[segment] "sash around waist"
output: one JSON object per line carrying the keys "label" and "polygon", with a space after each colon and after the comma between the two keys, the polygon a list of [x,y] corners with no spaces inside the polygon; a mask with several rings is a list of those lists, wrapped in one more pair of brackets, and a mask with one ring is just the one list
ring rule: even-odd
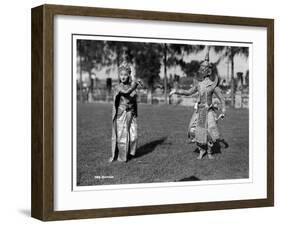
{"label": "sash around waist", "polygon": [[207,103],[203,104],[204,103],[198,103],[197,105],[197,109],[207,108],[207,110],[217,110],[217,106],[216,108],[213,104],[209,105]]}
{"label": "sash around waist", "polygon": [[123,114],[123,112],[131,112],[132,114],[132,116],[136,116],[137,114],[136,109],[134,105],[120,105],[117,110],[117,116],[119,116]]}

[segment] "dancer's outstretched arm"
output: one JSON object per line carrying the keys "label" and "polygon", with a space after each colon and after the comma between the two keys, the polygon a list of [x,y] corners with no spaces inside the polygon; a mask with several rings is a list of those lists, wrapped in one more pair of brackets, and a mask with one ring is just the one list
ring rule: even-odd
{"label": "dancer's outstretched arm", "polygon": [[171,95],[175,94],[189,96],[197,92],[198,91],[197,86],[193,86],[193,87],[187,90],[179,89],[173,89],[170,93],[169,95],[171,96]]}

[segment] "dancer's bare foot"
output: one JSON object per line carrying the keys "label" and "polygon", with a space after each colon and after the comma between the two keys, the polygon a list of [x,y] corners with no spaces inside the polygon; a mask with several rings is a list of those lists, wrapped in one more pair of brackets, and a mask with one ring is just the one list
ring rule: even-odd
{"label": "dancer's bare foot", "polygon": [[214,156],[210,153],[208,153],[208,157],[210,160],[214,159]]}
{"label": "dancer's bare foot", "polygon": [[209,141],[208,144],[208,150],[207,148],[208,157],[210,160],[214,159],[213,155],[212,154],[212,148],[214,144],[213,142]]}
{"label": "dancer's bare foot", "polygon": [[117,161],[122,162],[127,162],[127,159],[122,159],[118,157]]}
{"label": "dancer's bare foot", "polygon": [[206,152],[206,150],[200,150],[200,152],[197,158],[199,160],[201,160],[205,154]]}
{"label": "dancer's bare foot", "polygon": [[110,163],[114,161],[114,157],[112,157],[108,159],[108,163],[109,161]]}

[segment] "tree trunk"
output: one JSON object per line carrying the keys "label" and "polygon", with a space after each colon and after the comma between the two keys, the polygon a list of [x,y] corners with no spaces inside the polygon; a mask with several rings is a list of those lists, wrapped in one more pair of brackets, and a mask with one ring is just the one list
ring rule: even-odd
{"label": "tree trunk", "polygon": [[165,42],[164,47],[164,57],[163,61],[164,67],[164,92],[165,104],[168,104],[167,93],[167,45]]}
{"label": "tree trunk", "polygon": [[80,82],[79,89],[80,87],[79,94],[79,98],[82,103],[83,101],[83,89],[82,74],[82,59],[80,58],[82,58],[80,54],[79,58],[80,70]]}
{"label": "tree trunk", "polygon": [[154,88],[150,87],[147,89],[147,103],[152,104],[152,99],[153,101],[152,94],[152,89]]}
{"label": "tree trunk", "polygon": [[[116,55],[117,61],[117,69],[119,70],[120,63],[120,51],[118,47],[116,47],[116,53],[117,57]],[[118,70],[118,74],[119,72]],[[121,63],[122,63],[122,62],[121,61]]]}
{"label": "tree trunk", "polygon": [[89,69],[88,73],[89,87],[91,92],[93,89],[93,85],[91,81],[92,77],[91,79],[91,69]]}
{"label": "tree trunk", "polygon": [[231,61],[231,106],[234,107],[235,103],[235,92],[234,81],[235,83],[234,78],[234,59],[233,54],[230,59]]}
{"label": "tree trunk", "polygon": [[92,102],[92,98],[93,88],[93,84],[91,76],[91,73],[92,69],[89,69],[88,73],[89,75],[89,86],[87,90],[88,90],[87,96],[87,100],[88,102]]}

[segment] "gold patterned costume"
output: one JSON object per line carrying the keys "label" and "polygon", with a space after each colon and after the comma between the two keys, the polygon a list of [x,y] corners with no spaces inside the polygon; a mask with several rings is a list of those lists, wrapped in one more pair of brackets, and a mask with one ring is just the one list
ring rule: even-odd
{"label": "gold patterned costume", "polygon": [[[110,161],[117,159],[119,161],[126,162],[129,156],[134,156],[136,151],[137,143],[137,94],[136,90],[139,84],[141,85],[140,81],[136,82],[131,82],[131,69],[130,65],[125,62],[119,66],[119,79],[120,83],[114,88],[113,102],[112,117],[112,155]],[[120,75],[121,72],[125,73],[127,77],[122,83],[122,73],[120,78]]]}
{"label": "gold patterned costume", "polygon": [[188,129],[188,135],[191,140],[201,146],[207,145],[208,141],[213,143],[220,138],[220,135],[216,120],[216,109],[212,103],[213,93],[217,96],[221,103],[223,109],[225,109],[225,102],[221,92],[220,88],[216,86],[217,80],[213,82],[208,78],[210,77],[206,77],[203,81],[196,83],[191,89],[187,90],[177,90],[177,94],[189,96],[197,92],[199,93],[199,99],[195,110],[191,118]]}
{"label": "gold patterned costume", "polygon": [[175,90],[174,92],[175,94],[184,95],[188,96],[193,94],[198,93],[199,95],[195,110],[191,118],[188,129],[188,136],[190,140],[198,145],[200,152],[198,159],[201,159],[207,150],[209,158],[212,158],[211,148],[213,144],[221,138],[219,130],[217,125],[216,112],[217,108],[212,103],[214,93],[220,101],[223,115],[225,111],[225,101],[222,94],[220,88],[217,86],[218,82],[218,78],[216,74],[214,82],[209,78],[212,73],[212,66],[209,62],[209,52],[208,52],[205,59],[201,64],[198,73],[197,78],[198,78],[193,87],[188,90]]}

